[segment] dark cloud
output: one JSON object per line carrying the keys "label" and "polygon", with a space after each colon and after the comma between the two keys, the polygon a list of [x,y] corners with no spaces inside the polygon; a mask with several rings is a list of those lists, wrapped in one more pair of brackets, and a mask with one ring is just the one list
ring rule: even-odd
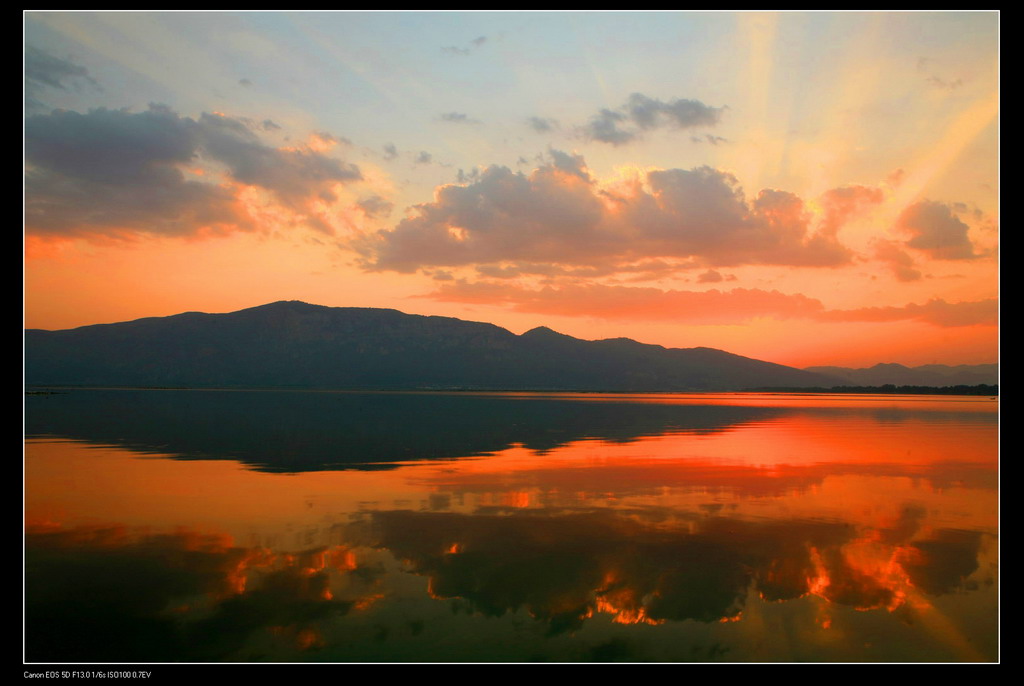
{"label": "dark cloud", "polygon": [[929,84],[935,87],[945,90],[955,90],[963,85],[962,79],[958,78],[950,81],[934,75],[926,79]]}
{"label": "dark cloud", "polygon": [[650,129],[668,125],[680,128],[689,128],[703,126],[714,126],[720,119],[722,108],[710,107],[696,100],[684,99],[676,99],[666,102],[651,98],[639,93],[632,93],[624,107],[628,112],[631,120],[643,129]]}
{"label": "dark cloud", "polygon": [[26,230],[39,233],[82,233],[131,230],[169,234],[186,234],[201,225],[229,225],[247,227],[248,220],[228,190],[218,185],[187,179],[180,167],[195,160],[201,136],[197,122],[179,117],[167,108],[155,107],[136,115],[123,110],[94,110],[85,115],[67,110],[31,117],[25,121],[26,188],[25,193]]}
{"label": "dark cloud", "polygon": [[491,165],[475,178],[459,177],[463,184],[438,187],[434,201],[414,207],[416,214],[359,245],[366,268],[411,272],[420,267],[521,262],[600,267],[631,264],[649,258],[694,258],[710,266],[761,264],[831,266],[849,263],[852,254],[836,238],[839,218],[816,230],[800,198],[788,192],[767,189],[749,202],[733,175],[708,167],[651,171],[644,177],[612,189],[598,187],[581,157],[552,149],[547,161],[528,175]]}
{"label": "dark cloud", "polygon": [[383,145],[385,159],[390,160],[395,159],[399,154],[395,145],[390,143]]}
{"label": "dark cloud", "polygon": [[721,273],[715,270],[708,270],[698,276],[698,282],[703,283],[714,283],[723,281],[723,277]]}
{"label": "dark cloud", "polygon": [[479,124],[480,120],[470,118],[466,113],[452,112],[442,113],[440,116],[441,120],[454,123]]}
{"label": "dark cloud", "polygon": [[327,619],[348,613],[359,599],[335,600],[328,591],[331,578],[345,573],[347,585],[366,587],[353,572],[344,548],[318,549],[278,555],[267,549],[235,547],[228,538],[181,529],[172,533],[138,533],[121,526],[25,531],[26,584],[26,650],[30,660],[45,662],[89,661],[124,662],[202,661],[239,659],[239,652],[278,636],[292,644],[289,652],[297,655],[309,646],[302,633],[316,631]]}
{"label": "dark cloud", "polygon": [[475,168],[467,172],[460,168],[457,172],[456,179],[459,184],[471,183],[477,181],[480,176],[480,170]]}
{"label": "dark cloud", "polygon": [[564,172],[574,175],[589,183],[593,180],[587,170],[584,158],[580,155],[566,153],[552,148],[549,152],[552,166]]}
{"label": "dark cloud", "polygon": [[908,206],[898,218],[895,227],[897,231],[911,237],[904,245],[923,252],[934,258],[952,260],[959,259],[971,259],[983,256],[974,252],[974,247],[968,236],[969,227],[955,215],[956,207],[933,201],[925,200]]}
{"label": "dark cloud", "polygon": [[238,81],[239,85],[241,85],[245,87],[253,86],[253,82],[249,79],[247,78],[243,78]]}
{"label": "dark cloud", "polygon": [[394,205],[379,195],[373,195],[360,200],[356,204],[368,215],[374,217],[386,217],[393,209]]}
{"label": "dark cloud", "polygon": [[636,132],[620,129],[620,124],[626,120],[626,116],[621,113],[606,109],[602,109],[598,114],[594,115],[583,129],[584,135],[590,139],[618,146],[630,142],[638,136]]}
{"label": "dark cloud", "polygon": [[716,146],[721,143],[727,143],[728,141],[726,138],[709,134],[706,134],[702,136],[691,136],[691,141],[697,143],[702,143],[706,142]]}
{"label": "dark cloud", "polygon": [[914,584],[930,595],[936,596],[955,592],[966,588],[965,580],[978,569],[978,560],[983,538],[980,532],[958,529],[938,529],[931,538],[914,542],[911,551],[904,555],[901,564]]}
{"label": "dark cloud", "polygon": [[40,109],[46,106],[39,98],[47,88],[67,91],[69,86],[76,87],[83,83],[88,83],[95,89],[100,90],[99,84],[89,74],[87,69],[67,59],[59,58],[33,46],[26,46],[24,58],[24,86],[26,107],[30,109]]}
{"label": "dark cloud", "polygon": [[[625,104],[614,110],[605,108],[599,111],[581,130],[584,137],[618,146],[638,138],[643,132],[660,128],[683,129],[714,126],[719,122],[724,108],[711,107],[697,100],[681,99],[663,101],[638,93],[632,93]],[[726,140],[720,137],[708,136],[705,140],[714,144]]]}
{"label": "dark cloud", "polygon": [[557,121],[550,118],[545,118],[534,116],[532,116],[527,119],[527,124],[535,131],[539,133],[544,133],[552,131],[557,125]]}
{"label": "dark cloud", "polygon": [[466,47],[452,46],[441,47],[441,53],[464,56],[468,55],[472,52],[482,47],[488,40],[487,36],[479,36],[478,38],[472,39]]}
{"label": "dark cloud", "polygon": [[300,200],[334,182],[344,182],[360,179],[359,169],[311,150],[293,149],[280,149],[265,145],[253,134],[232,118],[204,113],[198,121],[201,137],[202,152],[229,167],[233,178],[243,183],[260,186],[275,192],[284,203],[295,207]]}
{"label": "dark cloud", "polygon": [[[751,592],[768,602],[794,601],[813,593],[832,604],[863,610],[903,605],[909,584],[895,584],[883,574],[864,573],[846,549],[861,542],[857,528],[843,521],[818,522],[793,520],[752,521],[713,515],[677,519],[679,512],[668,514],[655,524],[614,512],[566,512],[554,509],[476,514],[398,511],[374,512],[366,537],[372,546],[388,549],[415,573],[428,577],[434,597],[462,599],[472,611],[491,618],[522,610],[548,628],[549,635],[578,630],[591,618],[606,612],[618,623],[718,622],[739,617]],[[906,568],[915,584],[926,593],[937,594],[955,589],[977,566],[980,535],[945,536],[912,544],[920,552]],[[902,540],[885,548],[892,555],[911,548]]]}
{"label": "dark cloud", "polygon": [[415,163],[420,164],[428,164],[432,162],[433,158],[432,154],[426,151],[421,151],[415,159]]}
{"label": "dark cloud", "polygon": [[144,112],[98,109],[83,114],[67,110],[29,117],[25,123],[26,192],[25,209],[27,230],[45,233],[120,233],[126,231],[172,234],[185,234],[206,226],[249,229],[252,223],[228,186],[204,181],[202,175],[186,175],[184,170],[205,161],[222,165],[231,181],[258,186],[272,193],[284,205],[300,211],[309,198],[322,197],[332,184],[360,179],[358,168],[308,149],[281,149],[263,144],[248,121],[219,115],[203,114],[197,119],[182,117],[163,105],[152,105]]}

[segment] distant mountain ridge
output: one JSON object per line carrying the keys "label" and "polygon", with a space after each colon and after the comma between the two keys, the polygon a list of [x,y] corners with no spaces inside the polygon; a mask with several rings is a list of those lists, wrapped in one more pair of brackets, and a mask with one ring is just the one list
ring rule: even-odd
{"label": "distant mountain ridge", "polygon": [[327,307],[295,301],[282,301],[229,313],[213,314],[194,312],[58,331],[25,330],[25,380],[27,385],[69,385],[230,388],[574,390],[591,391],[721,391],[770,386],[810,387],[835,384],[833,377],[702,347],[682,349],[645,344],[626,338],[585,341],[540,326],[519,336],[492,324],[434,316],[409,315],[390,309]]}
{"label": "distant mountain ridge", "polygon": [[894,363],[880,363],[868,368],[850,368],[831,366],[816,366],[804,368],[807,371],[839,379],[844,384],[863,386],[881,386],[887,384],[913,386],[948,386],[965,385],[970,386],[982,384],[994,385],[998,383],[998,364],[961,365],[953,366],[934,364],[912,367]]}

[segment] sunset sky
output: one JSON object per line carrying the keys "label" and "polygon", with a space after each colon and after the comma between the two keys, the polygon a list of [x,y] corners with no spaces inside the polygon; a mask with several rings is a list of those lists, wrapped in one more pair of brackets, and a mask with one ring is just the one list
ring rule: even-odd
{"label": "sunset sky", "polygon": [[874,13],[516,12],[157,13],[27,12],[25,16],[25,326],[58,329],[191,311],[227,312],[285,299],[331,306],[379,307],[493,323],[519,333],[541,324],[585,340],[623,336],[671,347],[707,346],[788,365],[971,364],[997,361],[999,182],[999,14],[995,12]]}

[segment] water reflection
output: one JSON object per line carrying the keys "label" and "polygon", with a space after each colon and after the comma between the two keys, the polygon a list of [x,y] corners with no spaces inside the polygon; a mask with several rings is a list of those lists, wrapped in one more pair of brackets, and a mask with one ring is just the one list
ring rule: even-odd
{"label": "water reflection", "polygon": [[272,473],[352,468],[376,468],[400,461],[485,455],[519,444],[536,451],[548,451],[585,438],[624,442],[667,433],[716,434],[758,423],[809,415],[824,418],[859,416],[875,424],[912,421],[926,415],[928,423],[976,421],[994,425],[995,414],[978,410],[985,405],[977,401],[934,403],[885,397],[869,405],[810,397],[780,402],[780,396],[760,396],[754,403],[742,396],[603,395],[355,393],[194,391],[72,390],[55,394],[26,396],[26,436],[53,435],[187,459],[232,459]]}
{"label": "water reflection", "polygon": [[[307,394],[276,424],[255,408],[289,395],[271,393],[224,407],[225,399],[259,394],[105,392],[92,397],[83,391],[28,404],[29,432],[48,435],[28,441],[26,458],[26,648],[29,661],[530,661],[990,661],[997,658],[997,482],[995,405],[955,401],[818,401],[736,398],[729,404],[703,404],[672,398],[417,396]],[[385,470],[356,469],[325,458],[364,450],[391,461]],[[299,439],[310,453],[271,463],[265,459]],[[363,418],[315,428],[340,405]],[[150,419],[120,426],[114,418],[129,406]],[[420,454],[414,442],[429,437],[432,418],[439,436]],[[251,445],[260,459],[228,460]],[[219,436],[203,411],[226,423]],[[423,459],[398,461],[404,446]],[[279,469],[301,466],[284,475],[252,468]]]}
{"label": "water reflection", "polygon": [[227,537],[184,531],[157,534],[131,531],[124,527],[85,526],[68,529],[33,527],[26,533],[26,636],[28,661],[200,661],[225,659],[237,653],[259,633],[302,650],[318,642],[317,624],[331,617],[342,616],[360,603],[359,598],[335,599],[331,590],[331,575],[356,569],[351,553],[342,547],[312,549],[296,554],[279,554],[264,548],[237,548]]}

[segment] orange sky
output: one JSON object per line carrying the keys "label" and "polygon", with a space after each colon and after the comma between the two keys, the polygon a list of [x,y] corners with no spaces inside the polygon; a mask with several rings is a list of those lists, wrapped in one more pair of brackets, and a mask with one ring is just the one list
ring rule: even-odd
{"label": "orange sky", "polygon": [[998,12],[866,13],[124,13],[25,13],[25,326],[55,329],[191,311],[224,312],[289,298],[329,306],[385,307],[496,323],[518,333],[541,324],[586,339],[623,336],[674,347],[707,346],[794,366],[995,362],[998,354]]}

